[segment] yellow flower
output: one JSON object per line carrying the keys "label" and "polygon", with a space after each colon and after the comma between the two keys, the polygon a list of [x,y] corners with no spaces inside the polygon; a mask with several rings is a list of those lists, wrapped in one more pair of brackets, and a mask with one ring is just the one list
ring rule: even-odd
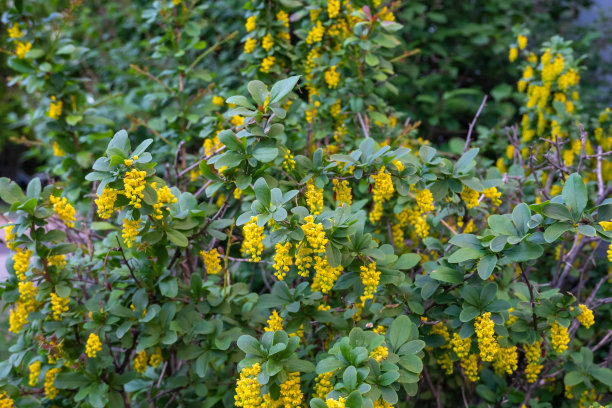
{"label": "yellow flower", "polygon": [[29,365],[29,372],[30,370],[29,379],[29,384],[31,387],[35,387],[38,383],[41,370],[41,365],[42,365],[40,361],[35,361]]}
{"label": "yellow flower", "polygon": [[325,403],[326,403],[327,408],[345,408],[346,404],[345,403],[345,398],[339,396],[338,400],[331,399],[327,399]]}
{"label": "yellow flower", "polygon": [[6,231],[5,232],[5,239],[6,245],[8,249],[14,249],[15,246],[14,243],[16,236],[15,232],[13,234],[14,225],[9,225],[5,227]]}
{"label": "yellow flower", "polygon": [[388,348],[382,345],[375,348],[371,353],[370,351],[369,357],[374,359],[375,360],[379,363],[380,363],[388,357],[389,352]]}
{"label": "yellow flower", "polygon": [[54,385],[54,381],[57,375],[61,370],[61,368],[51,368],[46,372],[45,376],[44,385],[45,397],[50,400],[54,399],[59,393],[58,389]]}
{"label": "yellow flower", "polygon": [[284,27],[289,28],[289,16],[285,11],[281,10],[276,14],[276,18],[278,22],[282,23],[282,24]]}
{"label": "yellow flower", "polygon": [[501,199],[501,192],[498,192],[497,188],[495,187],[491,187],[483,190],[483,194],[486,198],[490,199],[494,207],[496,207],[500,206],[502,202]]}
{"label": "yellow flower", "polygon": [[133,365],[134,369],[137,373],[142,375],[146,370],[147,368],[148,357],[146,351],[147,350],[141,350],[143,351],[139,352],[133,360]]}
{"label": "yellow flower", "polygon": [[257,44],[257,40],[254,38],[247,38],[245,42],[244,49],[244,53],[248,54],[252,53],[255,49]]}
{"label": "yellow flower", "polygon": [[279,408],[282,407],[302,407],[304,398],[303,394],[301,390],[300,381],[300,376],[299,372],[293,372],[288,374],[286,381],[280,385],[280,397],[278,401],[280,404]]}
{"label": "yellow flower", "polygon": [[315,260],[314,268],[316,273],[311,286],[311,291],[320,291],[325,294],[329,293],[335,284],[335,283],[343,271],[343,267],[340,265],[337,267],[331,267],[328,262],[326,257],[315,256],[314,260]]}
{"label": "yellow flower", "polygon": [[303,231],[306,239],[310,248],[315,253],[321,254],[325,252],[325,245],[327,244],[328,240],[323,229],[323,225],[320,223],[315,224],[313,216],[309,215],[304,220],[306,223],[300,227]]}
{"label": "yellow flower", "polygon": [[262,407],[263,400],[261,396],[261,386],[257,380],[257,376],[261,371],[261,366],[257,363],[249,367],[245,367],[241,370],[239,378],[236,383],[235,396],[235,406],[245,408],[258,408]]}
{"label": "yellow flower", "polygon": [[551,326],[551,342],[554,349],[559,354],[564,352],[568,347],[570,340],[567,328],[562,326],[555,320]]}
{"label": "yellow flower", "polygon": [[509,60],[510,62],[514,62],[517,59],[518,55],[518,49],[513,47],[509,49]]}
{"label": "yellow flower", "polygon": [[328,0],[327,9],[328,15],[330,19],[337,17],[340,11],[341,4],[340,0]]}
{"label": "yellow flower", "polygon": [[33,253],[30,249],[24,251],[20,248],[16,248],[13,257],[15,274],[19,280],[24,281],[26,277],[25,278],[25,273],[29,270],[30,259]]}
{"label": "yellow flower", "polygon": [[97,212],[99,217],[102,219],[107,219],[111,216],[114,211],[114,204],[117,198],[118,191],[114,189],[109,187],[105,187],[101,195],[100,194],[96,200],[95,198],[95,203],[98,208]]}
{"label": "yellow flower", "polygon": [[10,38],[21,38],[24,34],[16,23],[15,22],[12,26],[7,29],[7,31],[9,35]]}
{"label": "yellow flower", "polygon": [[296,161],[295,163],[294,157],[288,149],[286,155],[285,153],[284,159],[282,165],[285,170],[289,172],[295,169]]}
{"label": "yellow flower", "polygon": [[123,221],[122,236],[125,244],[128,248],[132,247],[138,235],[140,226],[140,219],[136,220],[128,220],[124,217]]}
{"label": "yellow flower", "polygon": [[352,190],[349,184],[348,180],[343,180],[341,181],[334,178],[333,183],[334,189],[335,199],[339,207],[343,206],[344,204],[351,205],[352,203]]}
{"label": "yellow flower", "polygon": [[98,352],[102,350],[102,345],[100,339],[98,335],[94,333],[91,333],[87,341],[86,346],[86,355],[90,358],[94,358],[97,356]]}
{"label": "yellow flower", "polygon": [[433,195],[429,189],[424,189],[422,190],[417,190],[416,195],[416,200],[418,208],[421,213],[429,212],[434,210],[433,199]]}
{"label": "yellow flower", "polygon": [[205,267],[208,274],[215,275],[221,272],[222,268],[220,261],[220,257],[217,248],[214,248],[208,251],[201,250],[200,255],[202,256]]}
{"label": "yellow flower", "polygon": [[505,373],[511,376],[515,370],[516,371],[518,367],[518,352],[516,346],[512,346],[505,348],[498,348],[498,350],[493,361],[494,370],[497,375],[501,376]]}
{"label": "yellow flower", "polygon": [[336,71],[337,67],[337,65],[335,65],[326,70],[324,76],[329,89],[335,89],[337,86],[340,80],[340,73]]}
{"label": "yellow flower", "polygon": [[472,354],[465,358],[461,358],[461,365],[469,381],[474,382],[478,381],[480,377],[479,376],[480,370],[481,368],[478,361],[478,357],[476,354]]}
{"label": "yellow flower", "polygon": [[295,264],[298,270],[298,274],[303,277],[309,277],[309,269],[311,268],[313,260],[312,256],[313,250],[306,245],[307,244],[302,244],[299,248],[296,254]]}
{"label": "yellow flower", "polygon": [[214,105],[221,107],[224,105],[224,98],[220,96],[215,95],[214,97],[213,95],[212,101]]}
{"label": "yellow flower", "polygon": [[153,367],[157,367],[162,363],[163,359],[161,348],[157,347],[154,352],[151,356],[149,360],[149,364]]}
{"label": "yellow flower", "polygon": [[51,96],[52,103],[51,101],[48,112],[48,116],[53,119],[59,119],[62,113],[63,106],[63,102],[61,101],[56,101],[56,97],[55,96]]}
{"label": "yellow flower", "polygon": [[250,221],[244,225],[243,230],[244,239],[243,244],[247,255],[250,255],[251,261],[255,262],[259,262],[261,259],[261,253],[263,250],[263,246],[262,242],[265,237],[264,231],[264,227],[259,227],[257,224],[257,217],[252,217]]}
{"label": "yellow flower", "polygon": [[527,361],[527,365],[525,370],[526,378],[529,383],[534,383],[537,379],[537,377],[541,371],[543,367],[539,362],[541,354],[541,344],[538,340],[531,345],[524,345],[525,352],[525,356]]}
{"label": "yellow flower", "polygon": [[251,31],[255,30],[257,17],[258,16],[254,15],[249,17],[248,17],[245,24],[245,29],[246,27],[247,32],[251,32]]}
{"label": "yellow flower", "polygon": [[364,287],[364,292],[360,299],[362,305],[369,299],[373,299],[377,289],[380,279],[380,271],[376,271],[376,263],[374,262],[366,266],[364,265],[360,267],[361,272],[360,275],[361,281]]}
{"label": "yellow flower", "polygon": [[526,36],[520,35],[517,38],[518,46],[520,50],[522,50],[526,48],[528,40]]}
{"label": "yellow flower", "polygon": [[[238,115],[234,115],[230,120],[230,123],[235,127],[241,126],[244,125],[245,119],[243,116]],[[220,170],[219,168],[219,172],[222,172],[221,168]]]}
{"label": "yellow flower", "polygon": [[446,375],[450,375],[453,374],[454,369],[452,360],[449,352],[444,352],[443,354],[436,359],[436,363],[444,370]]}
{"label": "yellow flower", "polygon": [[275,57],[273,56],[266,56],[262,61],[260,69],[260,72],[267,73],[269,73],[270,69],[274,66],[275,62]]}
{"label": "yellow flower", "polygon": [[601,227],[602,227],[604,231],[612,231],[612,221],[602,221],[600,222],[599,223]]}
{"label": "yellow flower", "polygon": [[52,147],[54,156],[58,157],[62,157],[65,156],[65,152],[55,140],[52,144]]}
{"label": "yellow flower", "polygon": [[154,211],[153,217],[158,220],[163,219],[163,213],[162,209],[165,204],[172,204],[177,202],[177,198],[173,194],[168,186],[164,186],[158,189],[154,181],[150,186],[157,192],[157,202],[153,205]]}
{"label": "yellow flower", "polygon": [[25,59],[26,57],[27,52],[31,50],[32,46],[30,42],[25,42],[17,41],[16,44],[16,54],[19,59]]}
{"label": "yellow flower", "polygon": [[318,42],[321,42],[325,33],[325,27],[322,25],[321,21],[317,21],[316,25],[313,26],[309,32],[306,39],[306,44],[311,45]]}
{"label": "yellow flower", "polygon": [[272,35],[269,33],[265,35],[262,41],[262,48],[267,51],[269,51],[274,45],[274,41]]}
{"label": "yellow flower", "polygon": [[321,213],[324,205],[323,189],[318,188],[314,183],[310,180],[307,185],[306,196],[306,201],[309,207],[312,214],[317,215]]}
{"label": "yellow flower", "polygon": [[581,312],[577,317],[578,320],[581,324],[582,325],[588,329],[589,328],[595,323],[594,319],[594,315],[592,311],[585,305],[580,303],[579,307]]}
{"label": "yellow flower", "polygon": [[20,332],[24,325],[28,323],[27,319],[29,312],[27,306],[23,303],[18,301],[14,309],[10,310],[9,321],[9,331],[16,334]]}
{"label": "yellow flower", "polygon": [[377,222],[382,217],[383,209],[383,203],[391,198],[395,191],[391,177],[391,175],[385,171],[385,166],[383,166],[376,175],[371,176],[374,181],[372,192],[374,204],[374,207],[369,215],[370,222],[373,223]]}
{"label": "yellow flower", "polygon": [[66,197],[59,197],[51,195],[49,198],[53,206],[54,211],[59,217],[68,227],[73,228],[75,224],[75,210],[73,206],[68,202]]}
{"label": "yellow flower", "polygon": [[479,206],[479,198],[480,194],[474,190],[466,186],[464,186],[461,195],[462,200],[463,200],[466,205],[467,209],[470,209]]}
{"label": "yellow flower", "polygon": [[71,298],[67,297],[61,297],[55,293],[50,293],[51,301],[52,316],[54,320],[62,320],[62,314],[69,310],[68,304]]}
{"label": "yellow flower", "polygon": [[125,194],[128,199],[130,199],[130,205],[131,205],[138,209],[141,208],[141,202],[144,196],[144,191],[146,184],[145,178],[146,176],[146,171],[140,171],[136,169],[133,169],[125,173],[124,180]]}
{"label": "yellow flower", "polygon": [[491,319],[491,312],[487,312],[482,315],[475,318],[475,330],[478,340],[478,344],[480,352],[480,356],[483,361],[489,362],[493,361],[498,350],[499,346],[496,340],[494,329],[495,324]]}
{"label": "yellow flower", "polygon": [[314,397],[319,398],[325,400],[327,396],[333,389],[331,382],[331,380],[335,372],[336,371],[329,371],[331,372],[323,373],[319,374],[315,379],[314,392]]}
{"label": "yellow flower", "polygon": [[451,346],[453,350],[459,358],[465,358],[468,356],[471,346],[471,337],[468,337],[462,340],[461,336],[457,333],[453,333],[453,337],[451,341]]}
{"label": "yellow flower", "polygon": [[292,247],[291,242],[286,242],[285,244],[277,243],[275,247],[276,251],[274,257],[274,261],[273,268],[276,270],[275,275],[278,280],[283,280],[290,268],[293,263],[292,257],[289,254]]}

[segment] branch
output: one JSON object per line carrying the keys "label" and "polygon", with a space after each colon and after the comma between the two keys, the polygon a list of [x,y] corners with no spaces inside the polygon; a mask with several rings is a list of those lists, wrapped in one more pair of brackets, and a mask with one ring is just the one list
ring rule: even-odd
{"label": "branch", "polygon": [[142,288],[142,284],[141,283],[136,277],[134,274],[134,270],[133,269],[129,263],[126,257],[118,237],[116,237],[117,239],[118,245],[124,261],[128,268],[132,277],[139,287]]}
{"label": "branch", "polygon": [[463,153],[465,153],[468,149],[471,139],[472,132],[477,120],[483,109],[486,103],[488,96],[486,93],[477,112],[469,126],[469,128],[467,138],[463,149]]}

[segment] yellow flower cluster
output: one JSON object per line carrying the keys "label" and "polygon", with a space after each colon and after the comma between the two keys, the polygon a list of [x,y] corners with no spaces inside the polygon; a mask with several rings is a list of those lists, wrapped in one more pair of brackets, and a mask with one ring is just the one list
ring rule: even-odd
{"label": "yellow flower cluster", "polygon": [[538,340],[531,345],[525,345],[525,356],[527,361],[527,365],[525,369],[525,373],[528,383],[534,383],[537,379],[537,377],[541,371],[543,367],[539,362],[541,354],[541,344]]}
{"label": "yellow flower cluster", "polygon": [[224,99],[223,97],[218,95],[214,95],[212,99],[213,104],[216,106],[222,107],[224,104]]}
{"label": "yellow flower cluster", "polygon": [[143,351],[139,352],[133,360],[133,365],[134,369],[137,373],[142,375],[146,370],[147,368],[148,357],[146,351],[147,350],[141,350]]}
{"label": "yellow flower cluster", "polygon": [[45,397],[50,400],[54,399],[59,393],[59,390],[54,386],[54,382],[57,375],[61,370],[61,368],[51,368],[46,372],[45,376],[44,385]]}
{"label": "yellow flower cluster", "polygon": [[341,2],[340,0],[328,0],[327,9],[328,15],[330,19],[336,18],[340,12]]}
{"label": "yellow flower cluster", "polygon": [[53,255],[48,257],[47,262],[49,266],[54,266],[59,269],[65,267],[67,263],[65,255],[61,254],[62,255]]}
{"label": "yellow flower cluster", "polygon": [[54,211],[59,217],[68,227],[73,228],[75,223],[75,210],[73,206],[68,202],[66,197],[62,197],[62,198],[51,195],[49,198],[53,206]]}
{"label": "yellow flower cluster", "polygon": [[499,349],[499,346],[496,340],[494,329],[495,324],[491,319],[491,312],[487,312],[482,315],[475,318],[475,330],[478,340],[478,344],[480,352],[480,356],[483,361],[490,362],[494,360],[495,356]]}
{"label": "yellow flower cluster", "polygon": [[284,330],[283,321],[283,319],[281,318],[276,310],[273,310],[273,311],[267,321],[267,326],[263,329],[267,332],[272,331],[272,332]]}
{"label": "yellow flower cluster", "polygon": [[208,251],[201,250],[200,253],[203,259],[204,265],[208,274],[214,275],[219,273],[222,269],[220,261],[220,257],[217,248],[214,248]]}
{"label": "yellow flower cluster", "polygon": [[561,325],[555,320],[551,326],[551,342],[554,349],[559,354],[564,352],[568,347],[570,340],[567,328]]}
{"label": "yellow flower cluster", "polygon": [[122,236],[125,244],[128,248],[132,247],[138,235],[140,226],[140,219],[136,220],[128,220],[125,218],[123,219]]}
{"label": "yellow flower cluster", "polygon": [[15,274],[19,280],[23,281],[26,279],[25,274],[29,270],[30,259],[33,253],[30,249],[24,251],[20,248],[16,248],[13,257]]}
{"label": "yellow flower cluster", "polygon": [[349,184],[348,180],[344,180],[340,181],[341,180],[333,179],[333,184],[335,199],[339,207],[343,206],[344,204],[351,205],[352,203],[352,190]]}
{"label": "yellow flower cluster", "polygon": [[336,71],[337,67],[338,66],[333,66],[326,70],[324,74],[325,81],[329,89],[335,89],[337,86],[340,80],[340,73]]}
{"label": "yellow flower cluster", "polygon": [[37,304],[36,299],[38,292],[38,287],[35,286],[33,282],[29,281],[25,282],[19,282],[18,286],[20,295],[19,298],[19,302],[25,305],[25,307],[28,312],[32,312],[36,310],[36,306]]}
{"label": "yellow flower cluster", "polygon": [[497,352],[493,361],[494,370],[497,375],[501,376],[505,373],[511,376],[515,370],[516,371],[518,367],[518,352],[516,346],[513,346],[505,348],[500,347]]}
{"label": "yellow flower cluster", "polygon": [[465,358],[468,356],[471,346],[471,337],[468,337],[462,340],[461,336],[457,333],[453,333],[453,337],[451,341],[451,345],[453,350],[459,358]]}
{"label": "yellow flower cluster", "polygon": [[14,226],[15,225],[9,225],[5,227],[5,242],[8,249],[14,249],[15,247],[14,242],[16,237],[16,233],[13,232]]}
{"label": "yellow flower cluster", "polygon": [[298,269],[298,274],[303,277],[309,277],[309,269],[311,268],[313,260],[312,256],[313,250],[306,245],[307,244],[302,244],[297,251],[296,256],[295,264]]}
{"label": "yellow flower cluster", "polygon": [[7,34],[8,32],[10,38],[14,39],[17,38],[21,38],[24,34],[20,29],[18,25],[14,23],[11,27],[7,28]]}
{"label": "yellow flower cluster", "polygon": [[141,202],[143,198],[144,194],[144,190],[146,185],[145,176],[146,178],[146,171],[140,171],[136,169],[132,169],[126,173],[124,178],[125,194],[128,199],[130,199],[130,205],[134,206],[134,208],[141,208]]}
{"label": "yellow flower cluster", "polygon": [[269,73],[270,69],[274,66],[276,60],[275,56],[266,56],[262,61],[261,63],[260,72],[267,73]]}
{"label": "yellow flower cluster", "polygon": [[284,159],[282,165],[285,170],[289,172],[295,169],[296,161],[295,163],[294,157],[289,150],[288,150],[284,156]]}
{"label": "yellow flower cluster", "polygon": [[[301,407],[303,403],[304,396],[301,390],[300,381],[300,375],[298,371],[289,373],[285,382],[280,385],[280,397],[278,401],[279,407]],[[267,397],[269,394],[266,394]]]}
{"label": "yellow flower cluster", "polygon": [[269,51],[274,45],[274,41],[272,35],[269,33],[265,35],[262,41],[262,48],[267,51]]}
{"label": "yellow flower cluster", "polygon": [[149,360],[149,364],[153,367],[157,367],[162,363],[163,359],[161,348],[157,347],[154,352],[151,356]]}
{"label": "yellow flower cluster", "polygon": [[25,59],[26,57],[27,52],[31,51],[32,45],[30,42],[25,42],[17,41],[16,44],[16,54],[19,59]]}
{"label": "yellow flower cluster", "polygon": [[611,243],[608,248],[607,253],[607,257],[610,263],[611,261],[612,263],[612,243]]}
{"label": "yellow flower cluster", "polygon": [[382,345],[375,348],[371,353],[370,351],[369,357],[374,359],[375,360],[379,363],[380,363],[388,357],[389,352],[388,348]]}
{"label": "yellow flower cluster", "polygon": [[97,212],[99,217],[103,219],[107,219],[111,216],[114,211],[114,205],[118,195],[118,191],[114,189],[109,187],[105,187],[101,195],[99,194],[97,199],[95,199],[95,203],[98,208]]}
{"label": "yellow flower cluster", "polygon": [[304,218],[306,223],[300,227],[304,233],[305,238],[308,243],[309,248],[315,253],[324,253],[326,244],[327,244],[328,240],[323,229],[323,225],[320,223],[314,223],[314,218],[310,215]]}
{"label": "yellow flower cluster", "polygon": [[154,181],[150,186],[156,191],[157,195],[157,202],[153,205],[154,211],[153,217],[158,220],[161,220],[163,217],[163,213],[162,209],[165,204],[172,204],[177,202],[177,198],[173,194],[168,186],[164,186],[158,189]]}
{"label": "yellow flower cluster", "polygon": [[391,177],[391,175],[385,171],[385,166],[382,166],[378,173],[371,176],[374,181],[374,185],[372,189],[374,207],[369,215],[370,222],[373,223],[377,222],[382,216],[384,201],[389,200],[393,195],[395,191]]}
{"label": "yellow flower cluster", "polygon": [[422,214],[417,210],[405,208],[405,212],[406,210],[407,223],[413,227],[416,234],[420,237],[424,239],[429,235],[429,226],[426,220],[426,214]]}
{"label": "yellow flower cluster", "polygon": [[246,254],[250,255],[251,261],[255,262],[259,262],[261,259],[261,254],[263,250],[263,246],[262,242],[265,237],[264,231],[264,227],[259,227],[257,224],[257,217],[252,217],[250,221],[244,225],[243,230],[244,239],[243,244]]}
{"label": "yellow flower cluster", "polygon": [[463,200],[466,205],[467,209],[472,209],[470,208],[478,207],[479,203],[479,198],[480,194],[476,191],[466,186],[464,186],[461,195],[462,200]]}
{"label": "yellow flower cluster", "polygon": [[483,190],[483,194],[486,198],[490,199],[493,206],[496,207],[500,206],[502,202],[501,199],[501,192],[498,192],[497,188],[495,187],[491,187]]}
{"label": "yellow flower cluster", "polygon": [[278,280],[283,280],[289,270],[291,265],[293,264],[293,260],[289,253],[293,245],[289,242],[283,243],[285,244],[277,243],[275,247],[276,251],[274,257],[274,261],[273,268],[276,270],[275,275]]}
{"label": "yellow flower cluster", "polygon": [[325,294],[329,293],[332,289],[343,270],[343,268],[340,264],[338,267],[331,267],[328,262],[326,257],[315,256],[315,265],[314,263],[315,275],[311,287],[311,291],[320,291]]}
{"label": "yellow flower cluster", "polygon": [[314,25],[308,33],[306,40],[307,45],[311,45],[315,43],[321,42],[325,33],[325,27],[322,25],[321,21],[317,21],[316,25]]}
{"label": "yellow flower cluster", "polygon": [[261,366],[257,363],[250,367],[246,367],[241,370],[239,378],[236,385],[235,406],[245,408],[261,408],[263,400],[260,395],[261,391],[261,386],[258,382],[256,377],[261,371]]}
{"label": "yellow flower cluster", "polygon": [[245,29],[246,27],[247,32],[251,32],[251,31],[255,30],[257,17],[258,16],[254,15],[249,17],[248,17],[245,24]]}
{"label": "yellow flower cluster", "polygon": [[71,298],[67,297],[61,297],[55,293],[50,293],[51,301],[51,306],[53,318],[55,320],[62,320],[62,314],[69,310],[68,304]]}
{"label": "yellow flower cluster", "polygon": [[102,350],[102,345],[100,339],[98,335],[94,333],[91,333],[88,338],[86,345],[86,355],[90,358],[94,358],[97,356],[98,352]]}
{"label": "yellow flower cluster", "polygon": [[589,328],[595,323],[594,319],[594,315],[592,311],[585,305],[580,303],[579,307],[581,312],[577,317],[578,320],[581,324],[582,325],[588,329]]}
{"label": "yellow flower cluster", "polygon": [[445,352],[442,354],[437,358],[436,359],[436,363],[444,370],[446,375],[451,375],[454,371],[453,362],[450,356],[450,352]]}
{"label": "yellow flower cluster", "polygon": [[278,22],[282,23],[282,24],[285,28],[289,28],[289,16],[285,11],[281,10],[276,14],[276,18]]}
{"label": "yellow flower cluster", "polygon": [[479,379],[480,370],[481,368],[479,364],[478,357],[476,354],[471,354],[466,358],[461,358],[461,366],[463,369],[468,380],[472,382],[477,382]]}
{"label": "yellow flower cluster", "polygon": [[433,199],[433,195],[429,189],[424,189],[416,191],[415,197],[418,209],[422,213],[428,212],[434,210]]}
{"label": "yellow flower cluster", "polygon": [[520,35],[518,35],[517,40],[518,46],[520,50],[522,50],[526,48],[528,40],[526,36]]}
{"label": "yellow flower cluster", "polygon": [[26,305],[21,302],[17,302],[15,309],[10,310],[9,321],[9,331],[16,334],[20,332],[24,325],[28,323],[27,319],[29,313],[27,309]]}
{"label": "yellow flower cluster", "polygon": [[330,399],[326,399],[326,404],[327,408],[345,408],[346,404],[345,402],[345,398],[339,396],[338,400]]}
{"label": "yellow flower cluster", "polygon": [[29,384],[31,387],[35,387],[38,383],[42,365],[40,361],[35,361],[29,365]]}
{"label": "yellow flower cluster", "polygon": [[324,373],[319,374],[315,379],[314,392],[314,398],[319,398],[325,400],[327,396],[333,389],[331,382],[331,380],[335,372],[331,370],[330,372]]}
{"label": "yellow flower cluster", "polygon": [[364,293],[360,298],[362,306],[368,299],[373,299],[380,281],[380,271],[376,271],[376,263],[374,262],[366,266],[364,265],[360,267],[361,272],[360,275],[361,281],[364,287]]}
{"label": "yellow flower cluster", "polygon": [[52,96],[48,112],[48,116],[53,119],[59,119],[62,113],[63,106],[63,102],[61,101],[56,101],[56,97]]}
{"label": "yellow flower cluster", "polygon": [[509,50],[509,60],[510,62],[514,62],[517,59],[518,55],[518,49],[514,47],[511,47]]}
{"label": "yellow flower cluster", "polygon": [[306,197],[306,202],[309,207],[312,214],[317,215],[322,212],[324,203],[323,189],[318,188],[311,179],[307,184]]}

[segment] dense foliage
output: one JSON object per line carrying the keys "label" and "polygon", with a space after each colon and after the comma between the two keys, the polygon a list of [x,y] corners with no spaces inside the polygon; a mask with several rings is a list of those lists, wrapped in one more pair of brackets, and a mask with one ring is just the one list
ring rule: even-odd
{"label": "dense foliage", "polygon": [[[466,3],[456,26],[440,29],[451,20],[436,5],[368,0],[214,2],[167,0],[127,6],[119,2],[81,4],[75,0],[68,4],[9,2],[3,16],[11,106],[8,121],[28,135],[18,140],[43,167],[24,189],[7,178],[0,178],[0,197],[6,204],[9,279],[0,286],[9,315],[10,348],[0,366],[0,407],[68,406],[301,407],[413,407],[417,406],[586,407],[610,403],[612,215],[612,119],[606,106],[592,110],[598,98],[582,84],[587,66],[572,42],[555,35],[545,40],[531,34],[537,21],[552,30],[572,3],[561,2],[532,21],[523,21],[536,3],[516,1],[513,8],[493,2],[478,10],[485,24],[464,16],[476,7]],[[455,58],[489,57],[503,52],[504,75],[495,70],[500,59],[470,65]],[[439,24],[428,37],[427,19]],[[492,127],[475,126],[481,114]],[[446,44],[453,31],[462,34]]]}

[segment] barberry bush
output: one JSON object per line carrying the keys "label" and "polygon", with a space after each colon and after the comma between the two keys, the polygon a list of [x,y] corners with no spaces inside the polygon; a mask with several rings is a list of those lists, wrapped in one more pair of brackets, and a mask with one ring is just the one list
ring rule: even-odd
{"label": "barberry bush", "polygon": [[[402,111],[396,68],[420,52],[403,46],[405,4],[372,0],[212,2],[176,0],[147,3],[122,11],[120,3],[82,4],[76,0],[55,11],[15,1],[2,16],[8,27],[3,45],[12,74],[9,84],[18,94],[32,137],[19,139],[41,163],[41,173],[24,186],[0,177],[0,198],[5,202],[8,279],[0,288],[7,314],[10,347],[0,363],[0,407],[74,406],[87,407],[421,407],[594,407],[611,402],[612,373],[610,369],[612,250],[612,123],[606,106],[591,112],[581,98],[582,58],[574,57],[573,43],[556,36],[538,46],[526,25],[506,26],[510,40],[503,55],[523,73],[503,88],[517,112],[490,129],[475,126],[488,101],[484,97],[464,135],[438,146],[420,133],[421,120]],[[110,30],[123,31],[117,35],[93,29],[109,22],[101,11],[122,16]]]}

